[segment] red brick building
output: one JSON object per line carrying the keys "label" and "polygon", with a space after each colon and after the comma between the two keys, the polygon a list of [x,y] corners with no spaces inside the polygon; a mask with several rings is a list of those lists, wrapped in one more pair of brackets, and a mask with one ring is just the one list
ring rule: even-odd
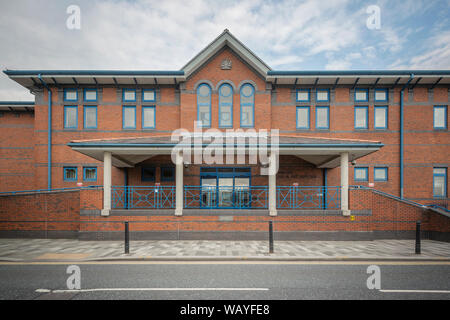
{"label": "red brick building", "polygon": [[[300,231],[356,232],[380,233],[384,236],[411,234],[416,218],[423,214],[448,215],[448,171],[450,151],[448,125],[450,71],[274,71],[230,33],[226,30],[179,71],[5,70],[6,75],[36,95],[33,103],[4,102],[0,104],[0,191],[78,188],[82,184],[82,189],[60,191],[74,192],[76,206],[68,209],[77,225],[61,227],[55,222],[54,227],[46,230],[74,232],[87,238],[100,232],[107,237],[120,229],[120,221],[137,219],[134,226],[144,237],[159,238],[182,231],[194,238],[200,233],[210,235],[218,231],[247,234],[241,238],[252,238],[249,231],[262,232],[268,219],[274,219],[286,237],[296,238]],[[271,150],[276,140],[268,139],[267,161],[251,162],[248,154],[253,145],[249,138],[240,144],[236,136],[232,143],[235,148],[234,163],[225,160],[225,154],[218,163],[196,162],[182,150],[172,157],[177,142],[171,138],[173,131],[182,128],[189,132],[216,130],[279,130],[279,148]],[[20,202],[11,203],[13,196],[6,194],[0,201],[5,201],[2,214],[11,219]],[[1,226],[3,231],[42,231],[44,227],[19,225],[24,221]],[[280,168],[276,174],[263,174],[265,168],[274,163]],[[407,219],[389,217],[389,212],[397,214],[404,209]],[[195,144],[194,139],[190,146],[206,150],[206,143]],[[239,153],[244,154],[245,163],[235,163]],[[158,216],[165,219],[159,224],[150,221]],[[393,200],[396,207],[383,208]],[[387,198],[376,203],[377,196]],[[443,233],[448,230],[429,230]]]}

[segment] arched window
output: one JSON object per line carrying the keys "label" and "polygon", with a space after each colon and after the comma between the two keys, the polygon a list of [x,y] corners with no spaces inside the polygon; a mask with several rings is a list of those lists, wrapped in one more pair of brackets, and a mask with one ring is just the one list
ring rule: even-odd
{"label": "arched window", "polygon": [[224,83],[219,88],[219,127],[226,128],[233,128],[233,89],[230,84]]}
{"label": "arched window", "polygon": [[211,127],[211,88],[208,84],[204,83],[198,86],[197,91],[197,121],[199,122],[199,126],[204,127]]}
{"label": "arched window", "polygon": [[240,127],[254,127],[254,100],[255,91],[253,85],[247,83],[242,86],[240,90]]}

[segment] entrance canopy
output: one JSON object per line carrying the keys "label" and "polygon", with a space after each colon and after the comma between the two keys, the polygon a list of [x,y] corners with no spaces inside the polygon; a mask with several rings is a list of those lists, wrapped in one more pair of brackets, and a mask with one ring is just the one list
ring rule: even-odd
{"label": "entrance canopy", "polygon": [[[247,152],[252,149],[263,147],[267,147],[268,151],[273,147],[278,146],[277,151],[279,155],[294,155],[320,168],[334,168],[340,166],[340,155],[343,153],[349,153],[349,161],[353,161],[379,150],[383,146],[382,142],[363,140],[320,138],[316,138],[300,136],[279,136],[277,141],[268,137],[262,144],[260,140],[251,141],[251,139],[247,139],[242,143],[234,141],[234,150],[244,151]],[[104,152],[110,152],[112,156],[112,164],[117,167],[132,167],[141,162],[156,155],[171,155],[173,148],[177,146],[181,148],[187,147],[196,148],[219,147],[228,148],[230,144],[205,143],[201,142],[197,143],[194,138],[190,143],[181,143],[172,140],[171,136],[154,136],[150,137],[145,137],[110,139],[86,140],[79,140],[73,141],[68,144],[72,149],[102,162]]]}

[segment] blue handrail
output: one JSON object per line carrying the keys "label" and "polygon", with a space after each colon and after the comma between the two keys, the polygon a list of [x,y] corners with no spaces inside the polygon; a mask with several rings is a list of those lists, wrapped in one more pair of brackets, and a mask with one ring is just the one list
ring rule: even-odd
{"label": "blue handrail", "polygon": [[66,188],[62,188],[44,189],[28,190],[10,191],[4,192],[0,192],[0,196],[7,195],[16,195],[28,193],[32,193],[51,192],[66,191],[75,190],[86,189],[101,188],[104,186],[100,185],[93,185],[91,186],[72,187]]}

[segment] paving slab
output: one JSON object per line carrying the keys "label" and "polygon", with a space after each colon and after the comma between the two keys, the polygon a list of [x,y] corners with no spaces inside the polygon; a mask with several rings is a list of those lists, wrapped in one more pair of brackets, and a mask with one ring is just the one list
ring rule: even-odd
{"label": "paving slab", "polygon": [[415,254],[415,240],[384,240],[362,241],[275,241],[274,246],[274,253],[269,254],[269,245],[267,241],[208,241],[202,240],[130,241],[130,254],[124,254],[124,241],[88,241],[57,239],[0,239],[0,261],[79,261],[112,260],[140,260],[144,259],[157,260],[302,260],[364,260],[450,260],[450,243],[427,240],[422,240],[421,255]]}

